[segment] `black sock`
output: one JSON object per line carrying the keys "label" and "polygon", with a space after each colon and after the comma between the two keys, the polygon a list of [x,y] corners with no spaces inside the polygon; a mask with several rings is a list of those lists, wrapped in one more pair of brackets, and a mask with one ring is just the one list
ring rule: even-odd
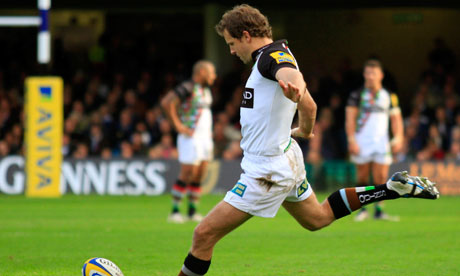
{"label": "black sock", "polygon": [[172,190],[171,192],[173,197],[172,208],[172,213],[178,213],[179,211],[179,207],[180,203],[186,192],[186,183],[182,181],[179,179],[177,179],[176,183],[173,185]]}
{"label": "black sock", "polygon": [[345,188],[335,192],[329,196],[328,200],[335,217],[337,219],[347,215],[365,205],[375,202],[386,200],[399,198],[401,196],[396,192],[388,189],[385,183],[384,185],[349,188]]}
{"label": "black sock", "polygon": [[183,267],[182,268],[182,272],[186,275],[205,275],[207,272],[210,266],[211,262],[209,259],[209,261],[201,260],[195,257],[194,257],[190,252],[186,258],[185,258]]}
{"label": "black sock", "polygon": [[190,217],[192,217],[196,212],[196,207],[195,203],[191,201],[189,204],[188,215]]}

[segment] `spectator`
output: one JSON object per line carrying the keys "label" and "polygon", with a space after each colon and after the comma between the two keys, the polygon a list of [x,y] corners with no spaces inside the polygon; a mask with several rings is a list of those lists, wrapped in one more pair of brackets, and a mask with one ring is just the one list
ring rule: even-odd
{"label": "spectator", "polygon": [[178,153],[176,148],[174,147],[173,142],[172,136],[170,134],[166,134],[161,137],[161,142],[153,147],[149,150],[149,157],[153,159],[177,159],[178,157]]}
{"label": "spectator", "polygon": [[76,146],[76,148],[72,155],[73,158],[76,159],[80,159],[78,160],[84,159],[88,157],[88,151],[89,153],[88,147],[85,143],[81,142],[78,142]]}
{"label": "spectator", "polygon": [[101,158],[105,160],[110,160],[112,157],[112,150],[108,147],[104,147],[101,151]]}
{"label": "spectator", "polygon": [[7,142],[0,140],[0,157],[5,157],[9,155],[10,153],[9,146]]}
{"label": "spectator", "polygon": [[130,143],[127,141],[122,141],[120,145],[120,153],[121,157],[125,159],[129,159],[133,157],[134,156],[134,152],[132,147]]}
{"label": "spectator", "polygon": [[429,128],[429,137],[427,143],[427,144],[424,149],[421,150],[417,155],[417,160],[420,161],[425,161],[433,159],[434,160],[441,160],[443,159],[445,154],[442,148],[442,138],[436,125],[432,124]]}
{"label": "spectator", "polygon": [[89,150],[91,155],[100,155],[105,142],[104,137],[105,139],[102,129],[100,125],[96,124],[95,124],[90,127],[90,133],[89,137],[90,143],[89,142],[90,147]]}
{"label": "spectator", "polygon": [[138,157],[141,156],[146,156],[148,151],[148,146],[147,148],[148,143],[144,143],[143,141],[142,134],[139,132],[135,132],[131,137],[131,146],[133,153],[133,155]]}

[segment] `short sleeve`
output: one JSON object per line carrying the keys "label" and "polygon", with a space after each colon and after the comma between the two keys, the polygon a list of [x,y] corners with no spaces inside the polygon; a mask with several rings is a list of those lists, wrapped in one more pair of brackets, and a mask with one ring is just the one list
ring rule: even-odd
{"label": "short sleeve", "polygon": [[399,101],[398,97],[396,93],[391,93],[390,96],[390,114],[396,114],[400,112]]}
{"label": "short sleeve", "polygon": [[292,55],[286,50],[279,50],[269,53],[263,53],[258,62],[258,68],[260,73],[266,78],[271,80],[276,81],[276,74],[279,69],[286,67],[297,69],[296,61]]}
{"label": "short sleeve", "polygon": [[185,82],[184,82],[176,86],[173,91],[179,98],[181,102],[185,101],[192,93],[193,88],[193,84],[189,81]]}
{"label": "short sleeve", "polygon": [[360,102],[361,93],[358,91],[353,91],[350,95],[347,102],[347,106],[351,106],[358,107]]}

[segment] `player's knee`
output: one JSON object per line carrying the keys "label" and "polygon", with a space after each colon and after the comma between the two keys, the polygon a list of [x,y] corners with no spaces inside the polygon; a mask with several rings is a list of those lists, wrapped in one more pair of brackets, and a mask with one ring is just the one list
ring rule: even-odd
{"label": "player's knee", "polygon": [[316,219],[314,220],[305,221],[301,222],[301,225],[306,229],[313,232],[313,231],[317,231],[325,227],[331,223],[321,219]]}
{"label": "player's knee", "polygon": [[205,224],[201,223],[195,228],[193,238],[195,243],[200,244],[206,244],[212,242],[215,235],[214,234],[212,230],[212,228]]}

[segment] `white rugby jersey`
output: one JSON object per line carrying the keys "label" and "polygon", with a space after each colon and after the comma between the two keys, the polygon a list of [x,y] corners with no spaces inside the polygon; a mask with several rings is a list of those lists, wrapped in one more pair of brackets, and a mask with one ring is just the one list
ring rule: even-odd
{"label": "white rugby jersey", "polygon": [[365,150],[364,146],[370,148],[378,152],[384,152],[388,151],[389,135],[389,118],[390,114],[394,114],[400,112],[397,95],[388,91],[384,88],[380,89],[375,95],[367,89],[364,88],[351,93],[347,105],[350,106],[355,106],[359,110],[356,123],[356,129],[355,133],[356,139],[362,150]]}
{"label": "white rugby jersey", "polygon": [[298,69],[295,59],[287,46],[287,41],[283,40],[279,40],[274,42],[259,49],[252,53],[252,57],[255,62],[253,66],[251,74],[246,83],[240,110],[240,118],[242,138],[241,143],[241,147],[245,153],[263,156],[272,156],[282,154],[290,142],[290,134],[292,122],[297,108],[297,104],[286,98],[278,82],[275,77],[276,72],[283,67],[289,67]]}
{"label": "white rugby jersey", "polygon": [[212,137],[212,115],[210,107],[212,103],[212,95],[209,87],[201,85],[190,80],[180,83],[174,90],[175,94],[179,97],[181,104],[178,112],[180,116],[182,123],[186,126],[194,130],[193,137]]}

